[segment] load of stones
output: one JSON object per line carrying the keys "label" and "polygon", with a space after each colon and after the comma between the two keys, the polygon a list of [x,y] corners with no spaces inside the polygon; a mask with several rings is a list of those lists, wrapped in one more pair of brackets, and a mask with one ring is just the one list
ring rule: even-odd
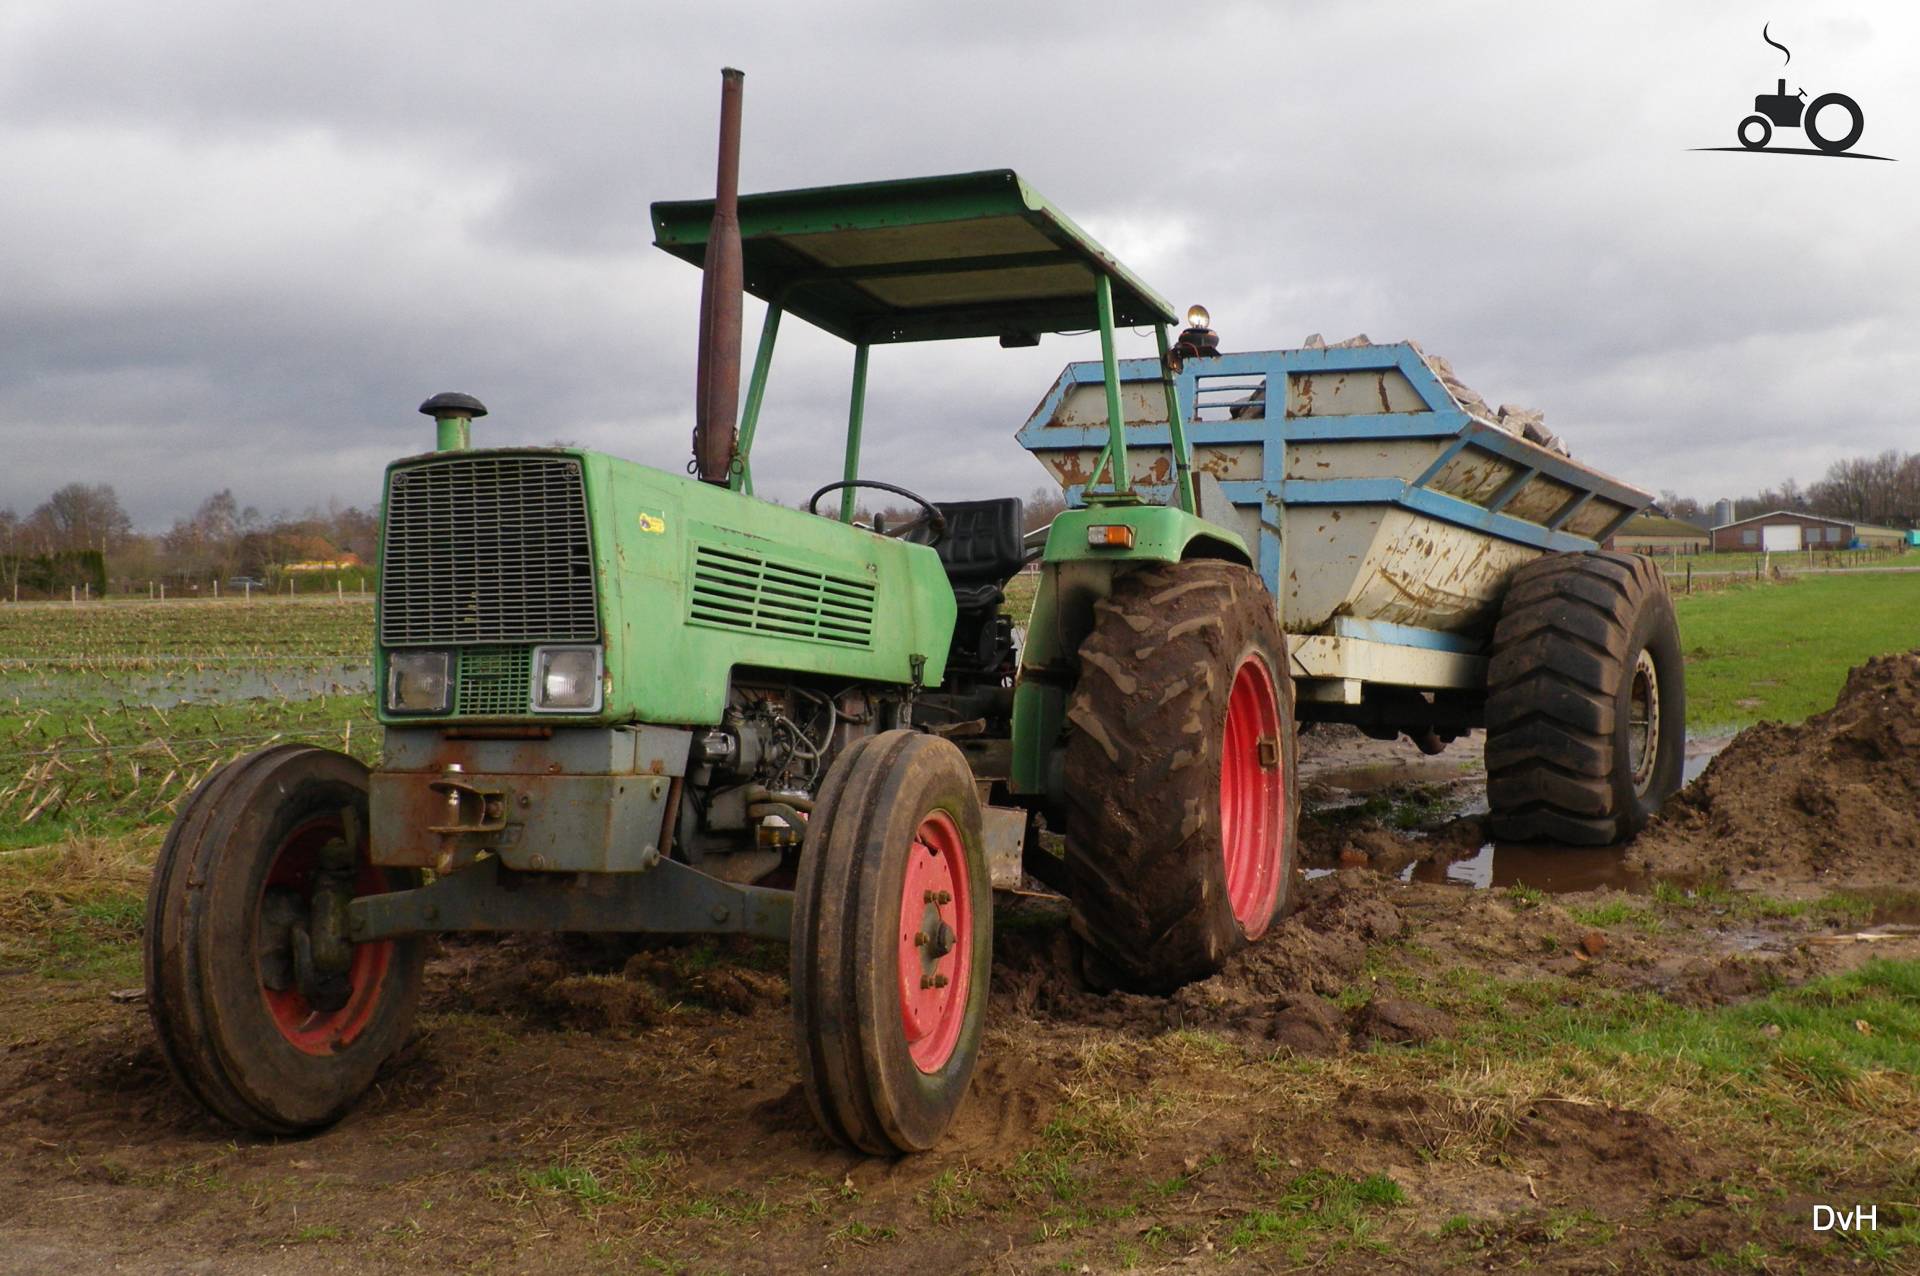
{"label": "load of stones", "polygon": [[[1496,411],[1475,391],[1460,380],[1447,358],[1426,352],[1417,341],[1409,340],[1408,344],[1419,354],[1460,408],[1473,418],[1511,433],[1563,455],[1571,455],[1564,442],[1544,426],[1544,412],[1503,403]],[[1373,344],[1364,333],[1330,345],[1316,332],[1305,339],[1303,347],[1309,349],[1366,347]]]}

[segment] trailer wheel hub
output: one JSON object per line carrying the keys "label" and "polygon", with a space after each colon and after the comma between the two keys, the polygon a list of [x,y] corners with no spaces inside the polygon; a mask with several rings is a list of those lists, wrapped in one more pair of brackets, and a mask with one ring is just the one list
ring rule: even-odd
{"label": "trailer wheel hub", "polygon": [[1633,671],[1628,703],[1629,719],[1628,748],[1630,772],[1636,795],[1644,795],[1659,761],[1660,701],[1657,671],[1651,650],[1642,649],[1638,655]]}

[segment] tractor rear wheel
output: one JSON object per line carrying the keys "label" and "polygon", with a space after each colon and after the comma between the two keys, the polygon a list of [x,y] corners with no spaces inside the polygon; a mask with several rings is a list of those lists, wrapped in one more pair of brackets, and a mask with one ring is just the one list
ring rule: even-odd
{"label": "tractor rear wheel", "polygon": [[829,772],[808,823],[798,876],[792,932],[792,998],[804,1093],[821,1128],[850,1147],[878,1156],[925,1151],[940,1139],[965,1097],[980,1047],[991,971],[992,894],[974,778],[960,750],[946,739],[898,729],[860,740],[843,751]]}
{"label": "tractor rear wheel", "polygon": [[1110,596],[1096,604],[1094,627],[1080,649],[1081,675],[1069,705],[1065,768],[1068,815],[1066,850],[1076,931],[1104,960],[1105,974],[1140,991],[1164,992],[1215,972],[1230,954],[1261,936],[1289,904],[1295,872],[1298,812],[1293,685],[1273,599],[1253,572],[1238,564],[1202,560],[1146,566],[1117,581]]}
{"label": "tractor rear wheel", "polygon": [[1516,571],[1502,607],[1491,650],[1485,752],[1492,833],[1504,840],[1547,840],[1578,845],[1608,845],[1635,835],[1680,785],[1685,749],[1685,697],[1683,663],[1672,605],[1661,570],[1645,556],[1599,551],[1546,556]]}
{"label": "tractor rear wheel", "polygon": [[177,1078],[205,1107],[234,1125],[266,1135],[288,1135],[325,1127],[345,1114],[408,1034],[419,996],[424,949],[414,937],[353,945],[344,940],[344,906],[351,897],[416,886],[418,874],[374,867],[367,852],[367,769],[352,757],[308,746],[281,745],[240,758],[207,778],[190,796],[169,832],[155,866],[147,903],[145,953],[147,1000],[164,1056]]}

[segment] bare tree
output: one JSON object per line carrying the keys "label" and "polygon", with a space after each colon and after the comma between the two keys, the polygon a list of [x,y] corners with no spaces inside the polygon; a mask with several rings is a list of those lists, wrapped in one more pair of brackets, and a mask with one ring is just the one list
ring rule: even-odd
{"label": "bare tree", "polygon": [[0,510],[0,587],[4,587],[12,601],[18,602],[20,571],[28,550],[26,523],[11,509]]}
{"label": "bare tree", "polygon": [[49,553],[64,550],[97,550],[105,556],[132,534],[131,521],[121,506],[113,487],[107,484],[89,484],[74,482],[57,489],[33,514],[32,520],[43,527]]}
{"label": "bare tree", "polygon": [[1030,532],[1049,525],[1067,507],[1063,492],[1058,488],[1042,486],[1035,488],[1023,503],[1026,529]]}

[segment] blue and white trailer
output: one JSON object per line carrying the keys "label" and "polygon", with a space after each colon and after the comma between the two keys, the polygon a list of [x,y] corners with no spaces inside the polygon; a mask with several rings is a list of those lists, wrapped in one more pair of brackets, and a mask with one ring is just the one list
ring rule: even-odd
{"label": "blue and white trailer", "polygon": [[[1120,362],[1128,473],[1135,488],[1170,500],[1183,462],[1190,466],[1203,517],[1240,531],[1277,606],[1288,640],[1300,722],[1345,721],[1386,739],[1404,733],[1430,753],[1472,728],[1485,726],[1490,800],[1497,835],[1598,845],[1630,836],[1679,784],[1684,741],[1684,679],[1671,606],[1661,573],[1644,557],[1599,551],[1600,544],[1652,497],[1464,408],[1411,343],[1218,354],[1186,360],[1176,379],[1189,456],[1175,456],[1158,360]],[[1104,460],[1106,402],[1099,362],[1069,364],[1017,435],[1077,505]]]}

